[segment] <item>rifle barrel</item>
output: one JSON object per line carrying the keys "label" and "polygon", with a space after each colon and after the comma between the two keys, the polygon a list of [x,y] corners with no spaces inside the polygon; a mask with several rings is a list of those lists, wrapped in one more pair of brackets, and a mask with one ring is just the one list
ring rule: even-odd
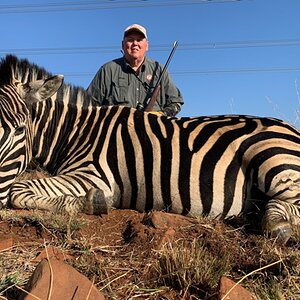
{"label": "rifle barrel", "polygon": [[171,52],[167,60],[159,77],[158,81],[157,81],[152,93],[147,102],[147,104],[145,110],[146,111],[151,111],[156,99],[153,99],[153,96],[158,95],[157,89],[159,88],[160,84],[161,81],[164,74],[165,73],[172,58],[178,45],[178,41],[175,41]]}

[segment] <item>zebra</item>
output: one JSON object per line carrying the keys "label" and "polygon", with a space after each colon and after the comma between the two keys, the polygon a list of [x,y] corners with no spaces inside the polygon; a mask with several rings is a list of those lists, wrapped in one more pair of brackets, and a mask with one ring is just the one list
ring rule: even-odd
{"label": "zebra", "polygon": [[[9,55],[0,62],[0,77],[6,79],[0,85],[0,176],[0,200],[3,207],[8,205],[15,208],[38,209],[74,214],[80,212],[99,215],[113,207],[134,209],[142,212],[158,210],[195,217],[200,215],[223,219],[248,213],[252,208],[254,200],[259,200],[266,206],[262,223],[264,232],[284,244],[290,239],[294,228],[300,224],[300,131],[283,121],[274,118],[239,115],[188,117],[164,117],[122,106],[101,107],[96,105],[84,89],[64,83],[58,90],[63,76],[53,76],[25,60]],[[25,169],[31,158],[52,175],[48,178],[11,182]]]}

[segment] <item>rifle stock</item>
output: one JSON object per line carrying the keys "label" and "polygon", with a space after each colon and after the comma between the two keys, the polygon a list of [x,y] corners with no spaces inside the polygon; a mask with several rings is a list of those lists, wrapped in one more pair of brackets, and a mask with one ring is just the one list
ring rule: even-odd
{"label": "rifle stock", "polygon": [[152,111],[154,105],[156,101],[160,91],[160,85],[157,85],[153,91],[153,92],[148,102],[146,103],[148,103],[145,109],[146,112]]}

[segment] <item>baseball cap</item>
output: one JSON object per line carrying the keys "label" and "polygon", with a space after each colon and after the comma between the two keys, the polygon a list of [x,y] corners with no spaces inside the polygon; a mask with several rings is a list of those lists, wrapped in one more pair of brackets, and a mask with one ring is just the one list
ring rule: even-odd
{"label": "baseball cap", "polygon": [[142,33],[146,39],[148,39],[147,37],[147,33],[145,28],[142,26],[138,24],[133,24],[129,26],[124,30],[124,38],[129,32],[134,31],[136,31]]}

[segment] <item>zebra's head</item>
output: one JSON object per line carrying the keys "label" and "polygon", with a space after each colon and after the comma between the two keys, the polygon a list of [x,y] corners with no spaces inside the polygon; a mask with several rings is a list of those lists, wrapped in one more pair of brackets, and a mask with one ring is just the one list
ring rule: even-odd
{"label": "zebra's head", "polygon": [[33,102],[45,100],[53,95],[59,88],[64,80],[62,75],[38,78],[39,75],[32,68],[30,69],[26,60],[19,61],[13,56],[8,56],[0,62],[0,207],[5,206],[7,202],[7,196],[11,185],[17,176],[25,170],[32,157],[32,138],[31,125],[30,106]]}

